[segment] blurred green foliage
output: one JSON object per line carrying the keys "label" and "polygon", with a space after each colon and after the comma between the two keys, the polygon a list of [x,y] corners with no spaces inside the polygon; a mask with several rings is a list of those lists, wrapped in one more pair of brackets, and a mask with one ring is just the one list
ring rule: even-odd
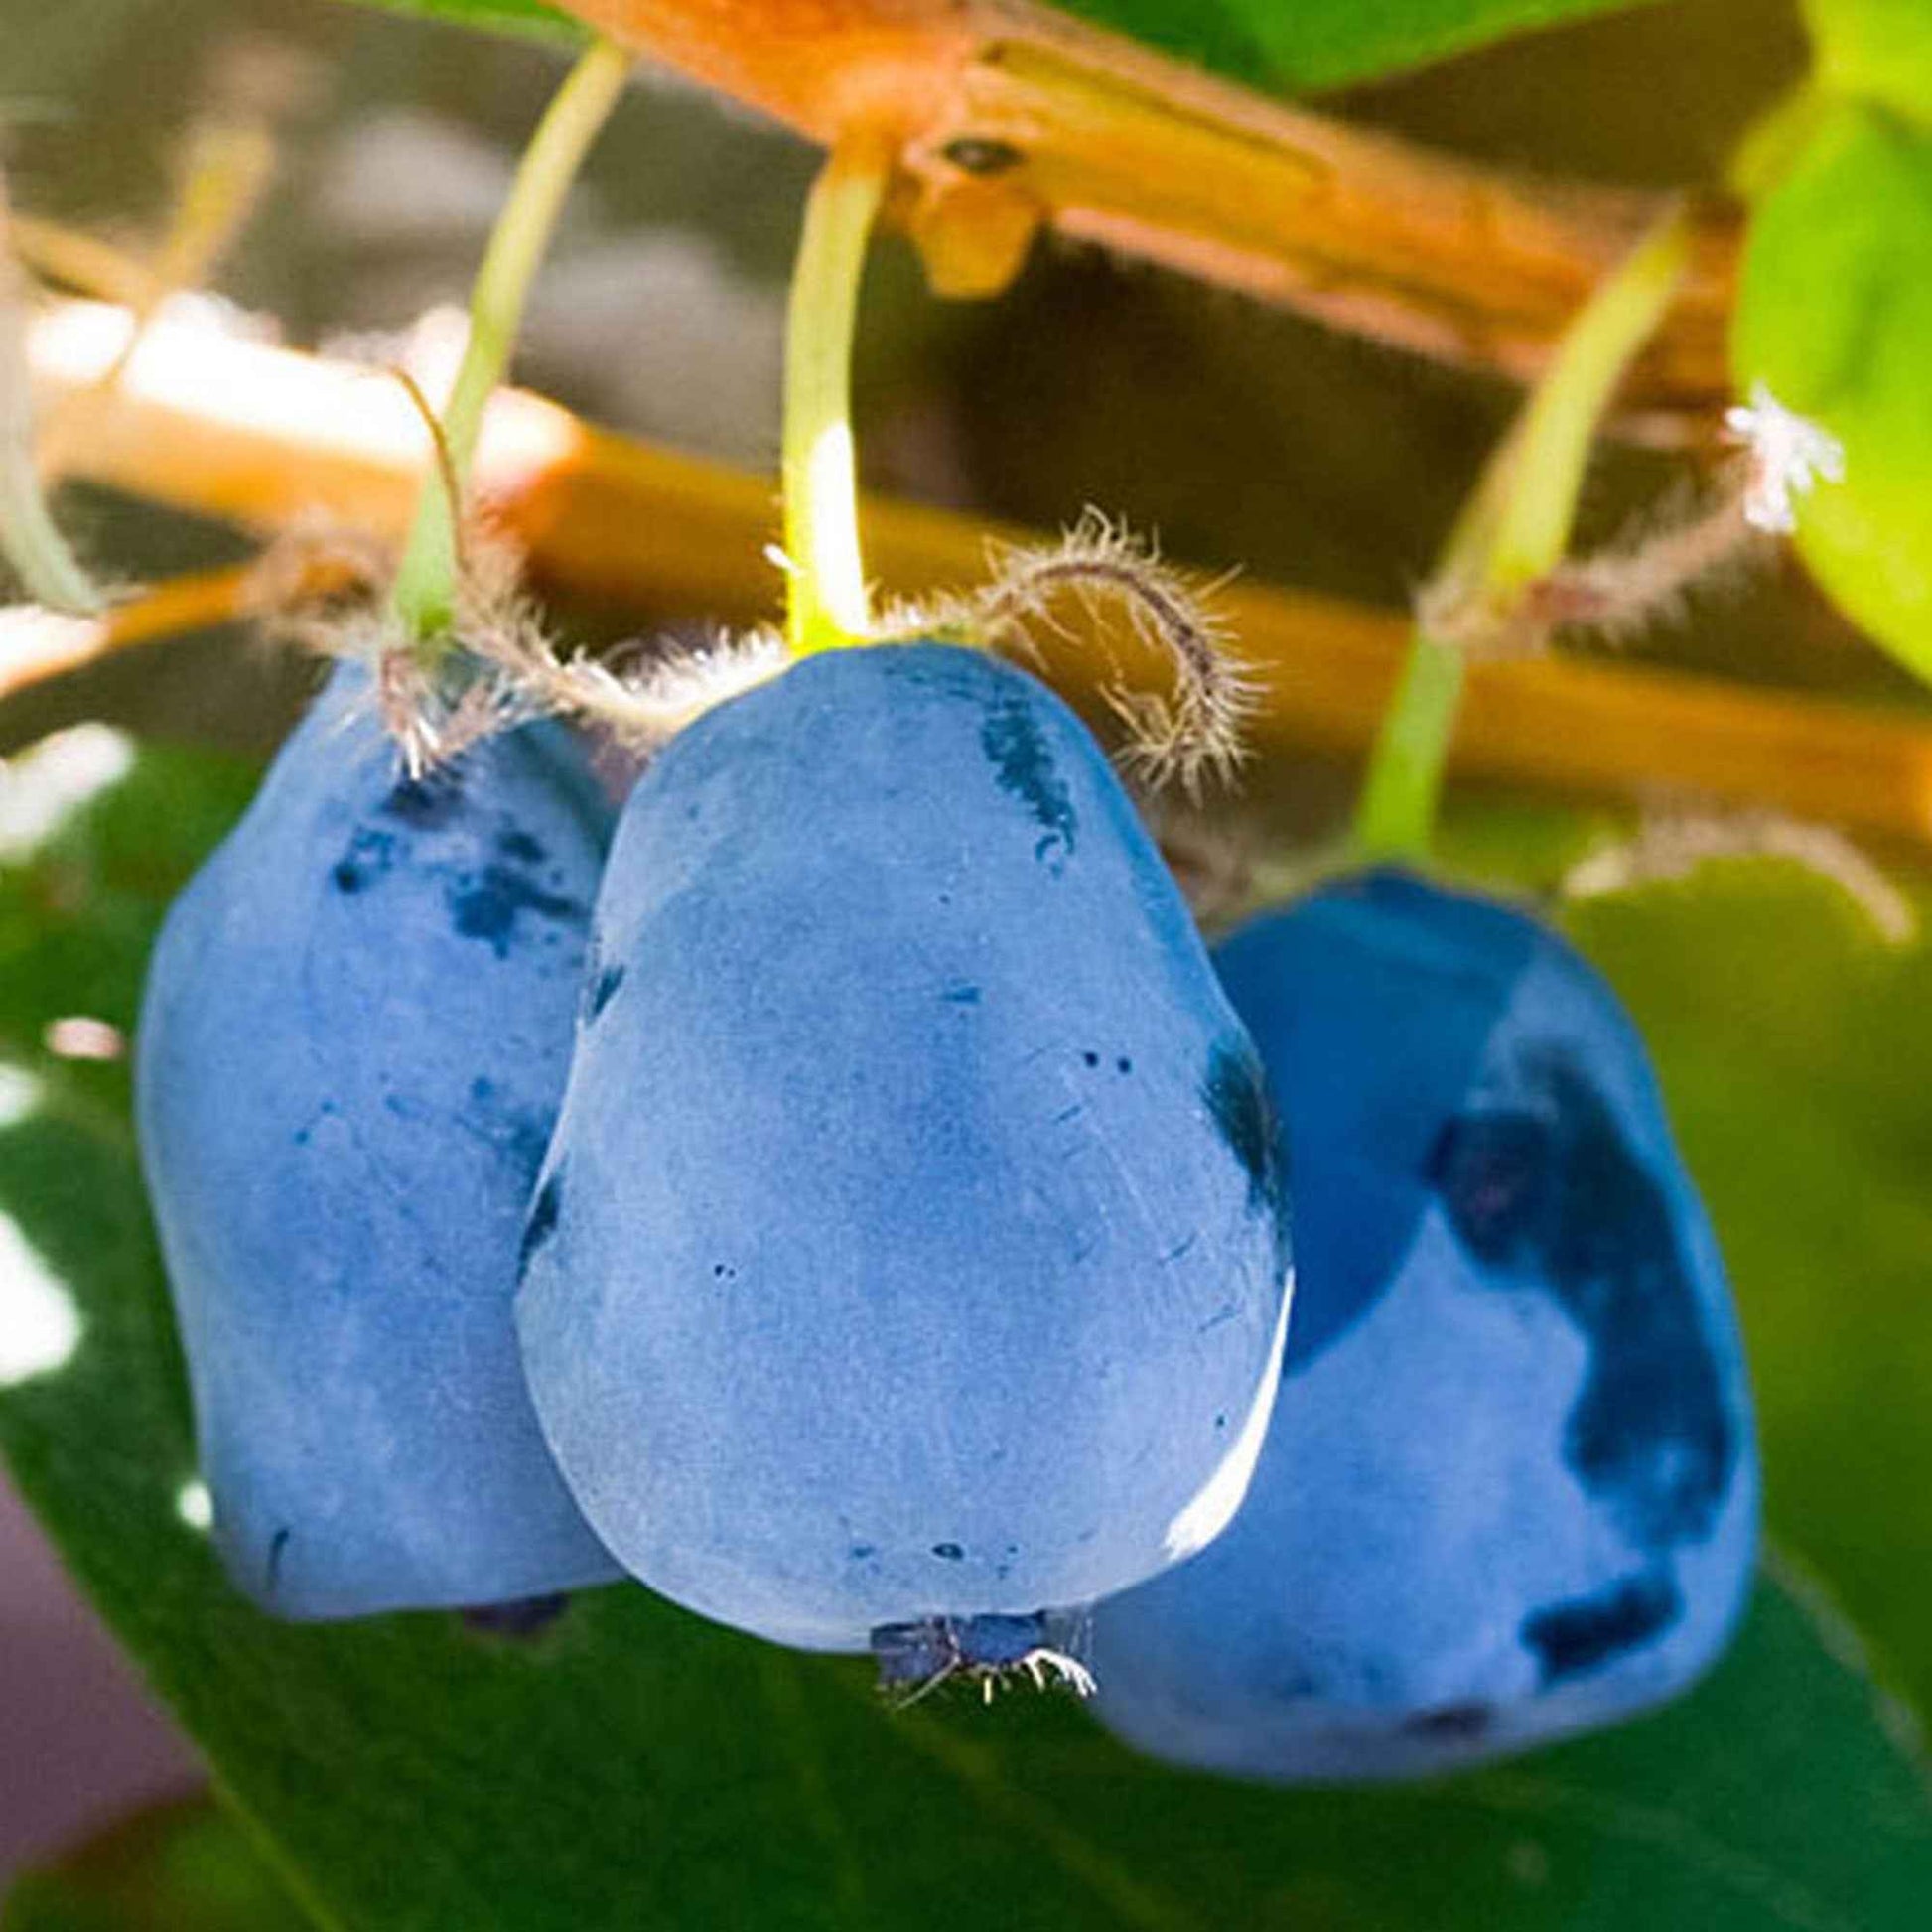
{"label": "blurred green foliage", "polygon": [[0,1906],[0,1932],[301,1932],[316,1922],[300,1908],[255,1844],[228,1812],[205,1800],[161,1806],[97,1837],[52,1865],[22,1876]]}
{"label": "blurred green foliage", "polygon": [[1932,470],[1932,385],[1926,381],[1927,345],[1932,342],[1932,131],[1863,100],[1819,101],[1797,150],[1753,208],[1734,331],[1733,357],[1741,389],[1762,381],[1780,403],[1828,429],[1844,447],[1844,480],[1822,483],[1798,505],[1798,544],[1807,563],[1845,612],[1922,677],[1932,681],[1932,520],[1926,509]]}

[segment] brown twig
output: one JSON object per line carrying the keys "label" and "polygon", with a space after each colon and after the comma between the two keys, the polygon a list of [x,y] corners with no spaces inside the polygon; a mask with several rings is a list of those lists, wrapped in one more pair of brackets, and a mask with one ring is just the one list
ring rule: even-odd
{"label": "brown twig", "polygon": [[[99,483],[274,534],[315,513],[394,538],[406,528],[430,446],[418,416],[389,374],[239,340],[165,314],[150,328],[113,393],[91,387],[132,324],[124,311],[69,302],[41,315],[30,342],[36,377],[53,392],[80,394],[79,474]],[[1704,679],[1550,658],[1472,665],[1454,769],[1574,791],[1636,794],[1662,783],[1795,814],[1932,844],[1932,732],[1893,716],[1754,692]],[[599,431],[539,397],[511,389],[492,404],[479,456],[476,490],[530,558],[539,582],[661,617],[692,613],[735,623],[769,618],[780,586],[762,553],[775,523],[772,480]],[[1408,618],[1300,593],[1236,582],[1215,600],[1262,691],[1249,736],[1263,755],[1311,745],[1357,751],[1372,739],[1407,645]],[[869,554],[887,592],[909,597],[983,580],[988,541],[1029,544],[1039,537],[955,514],[874,498],[865,507]],[[1071,612],[1067,649],[1052,653],[1052,672],[1075,691],[1113,672]],[[1161,660],[1127,638],[1122,675],[1157,683]]]}
{"label": "brown twig", "polygon": [[[1344,329],[1447,361],[1527,379],[1537,374],[1572,315],[1656,214],[1657,196],[1530,180],[1388,138],[1231,85],[1026,0],[560,0],[601,32],[825,144],[859,115],[892,127],[903,143],[904,190],[896,206],[944,291],[992,294],[1013,274],[1040,225],[1301,310]],[[1725,344],[1739,230],[1735,209],[1714,203],[1698,210],[1693,270],[1658,336],[1633,368],[1621,396],[1625,410],[1676,417],[1709,415],[1728,393]]]}
{"label": "brown twig", "polygon": [[196,631],[252,621],[271,608],[278,610],[350,588],[360,576],[348,563],[316,551],[295,562],[281,557],[185,575],[129,597],[96,617],[71,618],[31,605],[0,609],[0,701],[28,687],[71,672],[110,655]]}

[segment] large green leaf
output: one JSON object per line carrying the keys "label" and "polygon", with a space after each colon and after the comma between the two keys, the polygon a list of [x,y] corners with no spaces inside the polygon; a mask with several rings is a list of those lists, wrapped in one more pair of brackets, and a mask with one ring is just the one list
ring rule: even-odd
{"label": "large green leaf", "polygon": [[18,1880],[0,1909],[0,1932],[303,1932],[314,1923],[300,1908],[243,1828],[228,1812],[207,1799],[168,1804],[140,1814],[44,1868],[31,1871]]}
{"label": "large green leaf", "polygon": [[[1285,91],[1336,86],[1423,65],[1530,29],[1630,8],[1651,0],[1063,0],[1064,10],[1249,84]],[[373,0],[373,4],[412,14],[444,17],[462,24],[512,32],[570,33],[568,0],[553,8],[537,0]]]}
{"label": "large green leaf", "polygon": [[1932,11],[1923,0],[1803,0],[1804,13],[1816,44],[1819,77],[1834,91],[1867,97],[1922,119],[1932,119]]}
{"label": "large green leaf", "polygon": [[1365,80],[1424,65],[1524,31],[1628,8],[1644,0],[1062,0],[1067,10],[1243,81],[1284,91],[1326,88]]}
{"label": "large green leaf", "polygon": [[1758,1390],[1772,1531],[1820,1571],[1921,1710],[1932,1713],[1932,945],[1886,946],[1839,889],[1786,863],[1762,861],[1707,867],[1694,886],[1658,886],[1575,908],[1570,926],[1629,1002],[1656,1054],[1686,1156],[1714,1213],[1738,1295]]}
{"label": "large green leaf", "polygon": [[[1932,1889],[1932,1821],[1919,1768],[1885,1734],[1863,1680],[1785,1592],[1763,1588],[1735,1653],[1697,1695],[1641,1725],[1475,1777],[1403,1792],[1292,1794],[1168,1773],[1134,1760],[1061,1698],[934,1699],[911,1713],[882,1709],[858,1663],[793,1656],[704,1623],[629,1586],[588,1593],[541,1639],[506,1643],[432,1614],[321,1629],[275,1625],[226,1588],[193,1506],[191,1445],[165,1301],[116,1071],[56,1060],[41,1045],[47,1021],[77,1007],[127,1027],[141,953],[162,905],[238,800],[234,771],[149,754],[116,779],[96,738],[28,770],[25,848],[0,869],[0,1036],[15,1067],[0,1090],[0,1449],[68,1562],[326,1919],[356,1932],[632,1928],[1475,1928],[1490,1932],[1620,1932],[1633,1921],[1719,1932],[1776,1925],[1916,1932]],[[33,827],[35,795],[105,785],[53,829]]]}
{"label": "large green leaf", "polygon": [[1932,132],[1869,101],[1845,99],[1816,107],[1753,209],[1732,333],[1732,360],[1740,391],[1764,385],[1780,403],[1823,426],[1844,446],[1844,479],[1819,485],[1798,506],[1798,545],[1808,565],[1851,618],[1925,679],[1932,679],[1932,523],[1925,511],[1932,484],[1932,386],[1925,381],[1925,345],[1932,341]]}
{"label": "large green leaf", "polygon": [[362,0],[388,11],[447,21],[480,30],[560,40],[583,37],[585,29],[564,11],[541,0]]}

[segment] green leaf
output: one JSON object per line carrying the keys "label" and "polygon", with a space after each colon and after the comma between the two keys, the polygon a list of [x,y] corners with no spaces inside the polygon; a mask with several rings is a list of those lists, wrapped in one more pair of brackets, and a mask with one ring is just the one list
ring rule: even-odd
{"label": "green leaf", "polygon": [[315,1924],[297,1905],[256,1845],[228,1811],[206,1799],[164,1805],[143,1813],[92,1840],[53,1864],[18,1878],[0,1910],[0,1932],[304,1932]]}
{"label": "green leaf", "polygon": [[[1357,0],[1063,0],[1064,10],[1248,84],[1286,91],[1339,86],[1437,61],[1524,31],[1622,10],[1655,0],[1375,0],[1373,5]],[[551,7],[538,0],[364,0],[387,9],[492,30],[554,37],[582,33],[566,6]]]}
{"label": "green leaf", "polygon": [[16,1068],[0,1091],[0,1451],[68,1562],[327,1923],[354,1932],[597,1932],[606,1927],[891,1932],[913,1924],[976,1932],[1377,1926],[1396,1932],[1623,1932],[1632,1922],[1732,1932],[1779,1924],[1917,1932],[1932,1885],[1932,1819],[1920,1773],[1874,1718],[1868,1686],[1788,1592],[1766,1586],[1730,1660],[1690,1700],[1625,1729],[1468,1778],[1400,1792],[1295,1794],[1168,1773],[1130,1757],[1066,1699],[936,1697],[909,1713],[882,1709],[859,1662],[795,1656],[705,1624],[630,1585],[586,1593],[537,1640],[489,1639],[447,1615],[400,1616],[330,1628],[276,1625],[228,1590],[194,1510],[187,1412],[118,1076],[52,1058],[40,1041],[81,984],[98,1019],[131,1025],[137,964],[162,907],[238,802],[234,770],[147,753],[119,777],[64,740],[7,798],[16,822],[47,792],[96,793],[0,868],[0,1027]]}
{"label": "green leaf", "polygon": [[363,4],[406,15],[442,20],[479,30],[566,42],[585,39],[587,29],[563,10],[538,0],[363,0]]}
{"label": "green leaf", "polygon": [[1524,31],[1626,9],[1644,0],[1063,0],[1066,10],[1241,81],[1287,92],[1324,88],[1362,81],[1431,63]]}
{"label": "green leaf", "polygon": [[1846,100],[1818,107],[1802,143],[1753,208],[1732,335],[1732,364],[1741,392],[1762,382],[1782,404],[1829,430],[1844,445],[1845,481],[1819,484],[1798,506],[1798,546],[1808,566],[1846,614],[1922,677],[1932,678],[1932,385],[1926,381],[1926,345],[1932,341],[1932,135],[1870,104]]}
{"label": "green leaf", "polygon": [[1932,13],[1923,0],[1804,0],[1804,13],[1815,42],[1817,77],[1829,90],[1880,102],[1921,118],[1932,118]]}
{"label": "green leaf", "polygon": [[[1707,866],[1691,885],[1658,887],[1574,907],[1567,924],[1625,997],[1655,1052],[1685,1155],[1715,1217],[1741,1309],[1758,1395],[1772,1532],[1819,1571],[1920,1711],[1932,1712],[1932,1430],[1925,1419],[1932,1382],[1932,946],[1888,947],[1837,888],[1784,862],[1754,861]],[[1932,918],[1932,896],[1920,895],[1921,919]]]}

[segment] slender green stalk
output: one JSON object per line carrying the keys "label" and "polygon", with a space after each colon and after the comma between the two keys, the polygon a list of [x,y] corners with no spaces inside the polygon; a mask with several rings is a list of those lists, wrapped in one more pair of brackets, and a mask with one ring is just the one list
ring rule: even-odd
{"label": "slender green stalk", "polygon": [[784,547],[788,567],[786,640],[793,656],[864,643],[872,620],[859,536],[855,447],[851,419],[851,364],[860,289],[868,240],[895,166],[896,145],[874,130],[863,128],[840,140],[824,164],[808,201],[790,292],[787,322],[783,448]]}
{"label": "slender green stalk", "polygon": [[[1682,207],[1673,208],[1598,289],[1567,331],[1552,364],[1487,466],[1445,549],[1434,581],[1500,630],[1526,592],[1560,565],[1570,542],[1581,488],[1596,427],[1631,359],[1657,326],[1690,262],[1691,226]],[[1362,860],[1424,859],[1429,851],[1464,680],[1462,645],[1429,635],[1419,626],[1374,748],[1354,827],[1354,851]]]}
{"label": "slender green stalk", "polygon": [[1378,734],[1355,822],[1353,844],[1361,861],[1424,860],[1430,848],[1464,680],[1465,657],[1459,646],[1439,643],[1418,629]]}
{"label": "slender green stalk", "polygon": [[1514,596],[1559,566],[1569,546],[1579,499],[1596,428],[1632,358],[1655,330],[1690,264],[1691,229],[1681,207],[1663,219],[1599,288],[1564,336],[1553,364],[1528,400],[1508,454],[1509,483],[1501,514],[1490,541],[1482,581],[1491,593]]}
{"label": "slender green stalk", "polygon": [[[519,332],[527,295],[583,159],[623,91],[632,63],[629,54],[608,42],[598,42],[582,56],[553,99],[526,150],[472,291],[468,343],[442,421],[450,468],[460,484],[467,482],[487,402],[502,378]],[[392,593],[393,612],[406,636],[431,652],[446,641],[455,617],[458,556],[457,514],[439,464],[426,479]]]}
{"label": "slender green stalk", "polygon": [[94,617],[106,609],[106,599],[73,554],[52,517],[37,465],[27,339],[25,280],[8,244],[5,200],[0,195],[0,550],[32,600],[65,616]]}

